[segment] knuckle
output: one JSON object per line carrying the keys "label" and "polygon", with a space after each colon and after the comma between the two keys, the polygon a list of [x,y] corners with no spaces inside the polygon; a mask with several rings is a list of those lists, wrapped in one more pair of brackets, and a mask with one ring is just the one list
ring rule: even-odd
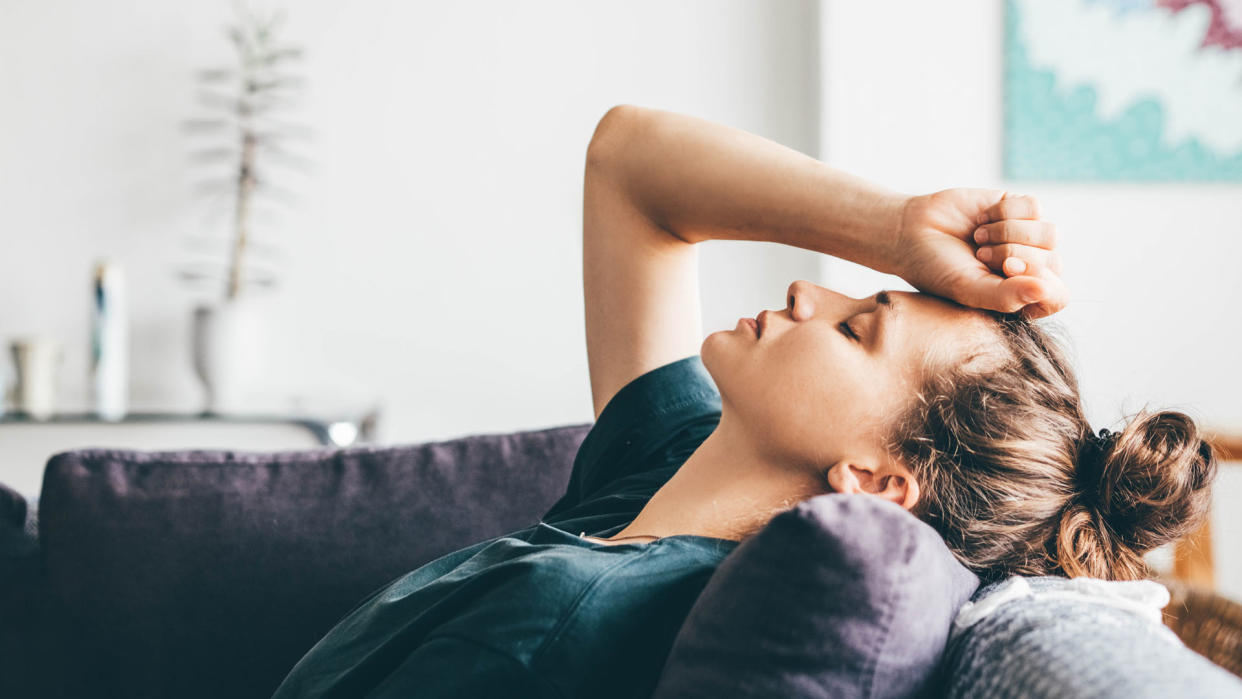
{"label": "knuckle", "polygon": [[1014,241],[1027,246],[1032,246],[1037,244],[1034,228],[1035,224],[1029,221],[1023,221],[1015,225]]}
{"label": "knuckle", "polygon": [[999,239],[1008,242],[1013,242],[1016,238],[1016,225],[1011,221],[1007,220],[998,224],[998,229]]}
{"label": "knuckle", "polygon": [[1049,222],[1046,227],[1046,232],[1047,242],[1049,247],[1056,247],[1059,239],[1059,231],[1056,225]]}

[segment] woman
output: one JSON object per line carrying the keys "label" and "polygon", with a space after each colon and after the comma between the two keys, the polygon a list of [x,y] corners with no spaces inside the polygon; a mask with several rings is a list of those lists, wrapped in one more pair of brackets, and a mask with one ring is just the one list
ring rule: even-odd
{"label": "woman", "polygon": [[[1033,320],[1066,305],[1053,226],[1040,220],[1036,201],[991,190],[957,189],[907,199],[756,136],[679,114],[620,105],[602,118],[587,151],[583,239],[587,346],[596,423],[579,448],[566,494],[533,527],[447,555],[404,576],[362,601],[292,669],[276,696],[469,696],[630,697],[651,692],[675,633],[715,566],[742,540],[799,500],[825,493],[864,493],[896,502],[937,528],[960,561],[985,576],[1045,573],[1127,579],[1143,576],[1142,553],[1187,532],[1204,514],[1216,461],[1192,420],[1175,411],[1140,415],[1119,433],[1095,435],[1085,420],[1074,377],[1062,351]],[[924,293],[889,292],[857,300],[799,280],[788,288],[787,305],[701,339],[695,243],[709,239],[768,240],[823,252],[901,276]]]}

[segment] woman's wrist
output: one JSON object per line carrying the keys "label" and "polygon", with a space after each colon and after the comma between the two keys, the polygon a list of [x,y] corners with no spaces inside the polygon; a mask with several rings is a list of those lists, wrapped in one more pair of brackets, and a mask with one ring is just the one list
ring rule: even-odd
{"label": "woman's wrist", "polygon": [[900,264],[904,257],[902,239],[905,218],[909,203],[912,197],[895,193],[890,193],[882,196],[873,219],[875,227],[870,236],[874,243],[874,248],[871,252],[871,261],[861,263],[885,274],[900,274]]}
{"label": "woman's wrist", "polygon": [[827,207],[833,212],[825,217],[829,222],[820,235],[822,245],[817,248],[819,252],[850,261],[887,274],[898,274],[903,256],[902,234],[907,208],[912,197],[867,186],[860,180],[850,177],[852,187],[842,187],[839,181],[833,195],[828,196]]}

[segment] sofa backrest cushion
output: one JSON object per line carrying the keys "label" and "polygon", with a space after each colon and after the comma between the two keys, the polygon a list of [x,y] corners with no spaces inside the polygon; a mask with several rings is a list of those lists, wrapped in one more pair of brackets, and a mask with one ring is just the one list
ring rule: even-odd
{"label": "sofa backrest cushion", "polygon": [[740,545],[718,568],[689,614],[666,663],[654,697],[878,697],[917,696],[934,690],[941,682],[936,674],[954,615],[979,585],[978,578],[955,559],[939,535],[929,526],[896,505],[875,496],[830,494],[812,498],[775,517],[762,531]]}
{"label": "sofa backrest cushion", "polygon": [[946,655],[947,697],[957,699],[1020,697],[1034,699],[1072,699],[1102,697],[1133,699],[1173,697],[1242,698],[1242,681],[1183,645],[1170,629],[1127,608],[1133,606],[1084,596],[1067,578],[1049,577],[1024,578],[1026,593],[1012,594],[1011,580],[982,587],[973,600],[977,608],[989,608],[985,616],[964,627],[955,625]]}
{"label": "sofa backrest cushion", "polygon": [[414,446],[276,453],[77,451],[54,456],[45,473],[40,510],[40,532],[49,591],[67,647],[48,654],[62,665],[45,673],[44,682],[67,684],[49,696],[268,697],[300,657],[358,601],[382,585],[432,559],[475,542],[530,526],[563,494],[575,453],[590,426],[586,424],[517,433],[480,435]]}

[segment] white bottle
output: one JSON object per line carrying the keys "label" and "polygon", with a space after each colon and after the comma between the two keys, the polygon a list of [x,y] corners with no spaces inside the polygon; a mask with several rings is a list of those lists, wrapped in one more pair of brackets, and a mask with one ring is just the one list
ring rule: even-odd
{"label": "white bottle", "polygon": [[119,421],[126,415],[128,400],[128,335],[125,280],[120,267],[107,261],[101,261],[96,266],[94,284],[92,354],[91,366],[93,393],[96,413],[104,420]]}

